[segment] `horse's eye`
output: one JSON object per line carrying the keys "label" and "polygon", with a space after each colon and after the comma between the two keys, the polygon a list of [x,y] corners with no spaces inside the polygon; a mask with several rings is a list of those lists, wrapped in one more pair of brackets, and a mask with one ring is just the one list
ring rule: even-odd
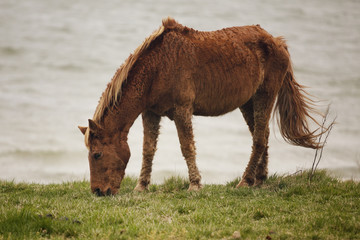
{"label": "horse's eye", "polygon": [[101,153],[103,152],[98,152],[100,153],[94,153],[93,156],[95,160],[97,160],[101,158],[103,154]]}

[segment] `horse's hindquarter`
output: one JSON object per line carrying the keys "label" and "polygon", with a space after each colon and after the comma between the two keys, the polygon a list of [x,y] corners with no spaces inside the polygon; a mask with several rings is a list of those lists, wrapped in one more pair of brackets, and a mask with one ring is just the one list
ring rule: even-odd
{"label": "horse's hindquarter", "polygon": [[196,92],[194,107],[194,114],[198,115],[215,116],[224,114],[233,110],[241,106],[251,98],[263,81],[264,75],[264,68],[262,65],[262,53],[258,46],[257,42],[262,34],[255,25],[250,27],[236,27],[213,32],[199,33],[195,38],[194,43],[197,53],[197,66],[194,70],[193,79]]}

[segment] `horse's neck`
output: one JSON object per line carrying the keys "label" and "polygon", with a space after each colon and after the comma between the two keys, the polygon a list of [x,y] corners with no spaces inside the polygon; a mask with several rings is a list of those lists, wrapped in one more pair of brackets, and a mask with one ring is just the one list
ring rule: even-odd
{"label": "horse's neck", "polygon": [[[122,91],[122,95],[120,101],[112,111],[107,113],[104,119],[104,123],[107,129],[111,131],[118,131],[122,136],[122,138],[126,140],[129,130],[138,116],[144,111],[144,90],[138,87],[141,83],[137,82],[136,83],[137,79],[128,79],[126,84],[124,84]],[[140,81],[145,81],[141,79]]]}

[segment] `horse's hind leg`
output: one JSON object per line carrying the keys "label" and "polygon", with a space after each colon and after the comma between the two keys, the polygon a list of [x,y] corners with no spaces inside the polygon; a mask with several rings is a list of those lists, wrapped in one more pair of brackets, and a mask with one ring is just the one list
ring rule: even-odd
{"label": "horse's hind leg", "polygon": [[156,148],[160,125],[160,121],[161,117],[149,111],[142,113],[144,134],[143,143],[143,158],[142,167],[139,179],[137,185],[134,190],[137,191],[143,191],[148,188],[150,182],[152,167],[152,163]]}
{"label": "horse's hind leg", "polygon": [[265,140],[266,142],[265,149],[261,158],[256,169],[256,173],[255,178],[256,178],[255,183],[256,186],[258,186],[262,184],[264,180],[266,180],[268,173],[268,145],[269,131],[269,127],[268,125],[265,131]]}
{"label": "horse's hind leg", "polygon": [[254,114],[253,105],[253,101],[251,98],[247,103],[240,107],[240,109],[247,124],[249,128],[249,130],[252,136],[253,136],[254,128]]}
{"label": "horse's hind leg", "polygon": [[269,128],[268,126],[273,104],[275,100],[275,96],[272,94],[268,94],[265,92],[259,91],[254,96],[251,101],[247,103],[240,108],[242,112],[252,134],[253,140],[252,153],[247,167],[240,182],[236,187],[245,186],[250,186],[256,184],[261,184],[267,175],[267,165],[268,159],[267,148],[269,132]]}
{"label": "horse's hind leg", "polygon": [[174,120],[177,130],[181,148],[182,153],[186,161],[188,168],[190,184],[188,191],[198,190],[202,187],[200,182],[201,178],[199,171],[196,165],[196,152],[194,139],[191,119],[192,117],[192,111],[190,107],[183,106],[175,107],[174,114]]}
{"label": "horse's hind leg", "polygon": [[[261,185],[263,181],[267,178],[268,170],[267,166],[268,164],[268,143],[269,131],[269,127],[267,127],[265,134],[266,146],[261,158],[256,168],[255,181],[255,185]],[[254,130],[254,116],[253,101],[251,98],[247,103],[240,107],[240,109],[247,124],[249,128],[249,130],[252,136],[253,136]]]}

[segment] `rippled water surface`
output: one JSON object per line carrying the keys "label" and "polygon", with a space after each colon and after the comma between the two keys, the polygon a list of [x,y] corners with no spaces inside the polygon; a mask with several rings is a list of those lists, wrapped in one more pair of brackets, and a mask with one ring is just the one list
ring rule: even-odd
{"label": "rippled water surface", "polygon": [[[269,1],[165,1],[125,0],[119,1],[67,0],[63,1],[43,0],[17,1],[1,0],[0,8],[0,179],[46,183],[89,178],[87,152],[77,125],[85,125],[92,116],[100,96],[116,70],[133,50],[154,30],[158,28],[163,17],[172,16],[182,24],[201,30],[215,30],[223,27],[258,24],[275,36],[284,35],[288,42],[297,80],[303,84],[311,87],[307,90],[319,99],[327,101],[319,103],[324,111],[327,103],[331,102],[331,117],[337,116],[337,124],[331,133],[320,163],[320,168],[328,168],[338,171],[346,178],[359,177],[360,165],[360,2],[347,0],[343,1],[287,1],[283,0]],[[222,117],[215,118],[195,117],[194,124],[199,166],[205,183],[224,183],[242,174],[248,161],[251,149],[251,138],[239,110]],[[187,175],[187,167],[181,155],[174,124],[167,119],[163,119],[158,151],[155,157],[153,179],[158,182],[171,175]],[[269,173],[292,173],[298,170],[311,167],[315,151],[289,145],[282,140],[276,124],[271,124]],[[129,140],[132,155],[126,174],[138,176],[141,163],[142,127],[139,118],[131,129]]]}

